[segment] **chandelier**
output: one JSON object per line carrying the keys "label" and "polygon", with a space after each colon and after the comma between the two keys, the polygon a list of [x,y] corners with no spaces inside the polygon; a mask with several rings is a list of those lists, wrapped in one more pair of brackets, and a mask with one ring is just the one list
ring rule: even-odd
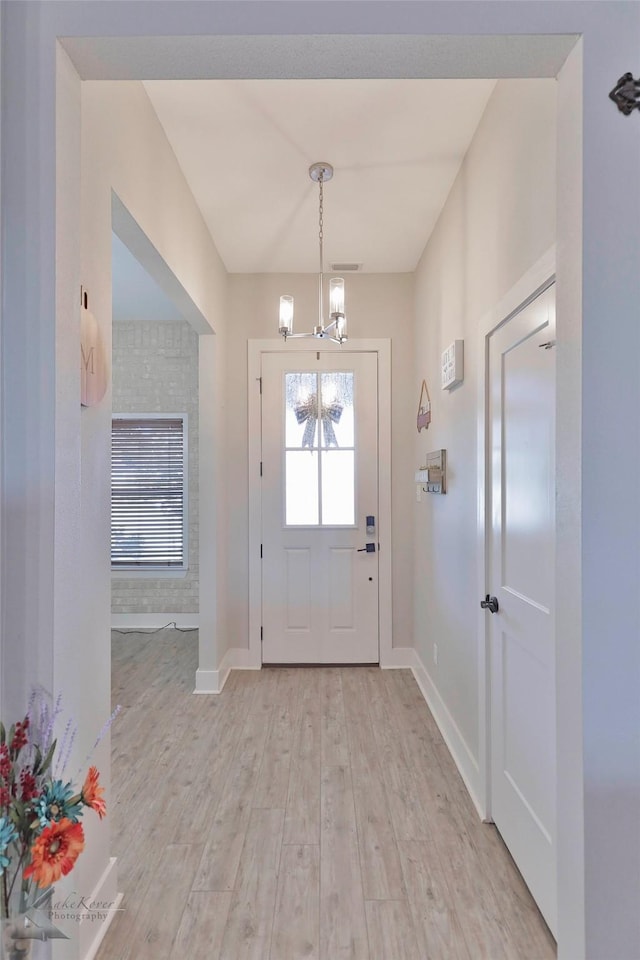
{"label": "chandelier", "polygon": [[341,345],[347,338],[347,329],[345,309],[344,278],[330,278],[329,287],[329,321],[325,326],[324,319],[324,271],[323,234],[323,185],[333,177],[333,167],[325,162],[316,162],[309,169],[309,177],[319,186],[319,262],[318,293],[318,321],[311,333],[293,333],[294,298],[289,295],[280,296],[279,332],[285,340],[290,337],[299,338],[305,337],[326,338]]}

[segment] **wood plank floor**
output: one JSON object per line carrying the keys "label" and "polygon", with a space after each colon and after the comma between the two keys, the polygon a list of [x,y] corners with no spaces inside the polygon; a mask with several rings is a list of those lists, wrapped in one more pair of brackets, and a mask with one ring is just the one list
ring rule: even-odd
{"label": "wood plank floor", "polygon": [[547,960],[556,956],[555,944],[495,828],[480,822],[410,671],[381,671],[376,668],[278,668],[232,673],[221,696],[193,696],[198,634],[167,630],[160,633],[113,635],[113,700],[124,707],[112,730],[113,788],[110,816],[124,910],[116,916],[96,960],[422,960]]}

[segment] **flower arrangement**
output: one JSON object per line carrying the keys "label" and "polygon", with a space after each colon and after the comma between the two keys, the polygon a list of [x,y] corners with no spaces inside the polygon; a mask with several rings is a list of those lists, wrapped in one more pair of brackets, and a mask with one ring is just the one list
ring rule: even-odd
{"label": "flower arrangement", "polygon": [[[9,731],[0,722],[0,918],[6,920],[42,906],[51,894],[52,884],[72,870],[85,843],[81,819],[86,808],[94,810],[101,819],[106,815],[106,806],[97,768],[91,765],[80,789],[75,789],[71,780],[66,780],[65,773],[77,731],[70,720],[67,724],[59,747],[52,735],[61,713],[60,696],[52,709],[43,693],[33,692],[25,718],[12,725]],[[116,709],[101,732],[93,748],[98,744],[118,711]]]}

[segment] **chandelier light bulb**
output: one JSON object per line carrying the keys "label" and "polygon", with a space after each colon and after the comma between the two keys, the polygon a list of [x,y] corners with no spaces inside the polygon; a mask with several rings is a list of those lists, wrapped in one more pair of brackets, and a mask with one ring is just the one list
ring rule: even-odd
{"label": "chandelier light bulb", "polygon": [[330,283],[330,306],[331,318],[334,319],[339,315],[344,316],[345,310],[345,291],[343,278],[331,278]]}
{"label": "chandelier light bulb", "polygon": [[294,298],[289,295],[284,295],[280,297],[279,328],[280,334],[286,337],[293,332],[293,324]]}

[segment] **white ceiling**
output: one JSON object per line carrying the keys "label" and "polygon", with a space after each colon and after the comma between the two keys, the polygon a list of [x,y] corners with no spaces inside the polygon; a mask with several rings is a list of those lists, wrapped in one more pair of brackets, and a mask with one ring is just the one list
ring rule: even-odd
{"label": "white ceiling", "polygon": [[402,272],[414,270],[438,217],[494,87],[494,80],[154,80],[143,83],[226,267],[229,272],[308,272],[318,270],[318,187],[307,177],[309,164],[326,160],[336,168],[333,180],[325,186],[325,263],[348,261],[362,263],[364,272]]}

